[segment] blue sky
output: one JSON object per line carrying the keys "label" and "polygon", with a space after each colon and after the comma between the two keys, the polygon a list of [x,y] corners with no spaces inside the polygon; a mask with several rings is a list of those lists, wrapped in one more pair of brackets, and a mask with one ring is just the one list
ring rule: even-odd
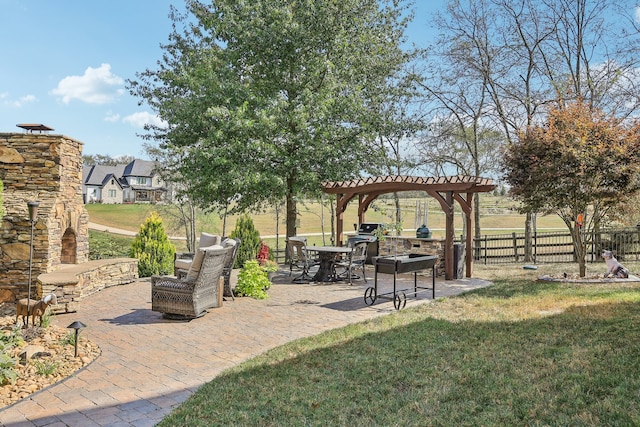
{"label": "blue sky", "polygon": [[[84,143],[84,154],[129,155],[146,159],[141,134],[144,124],[157,120],[146,105],[138,106],[138,100],[130,95],[125,87],[126,79],[135,78],[136,73],[155,66],[162,53],[160,45],[168,40],[172,25],[168,15],[171,4],[182,10],[183,1],[176,0],[112,0],[104,1],[82,0],[0,0],[2,22],[0,32],[0,132],[23,132],[15,125],[21,123],[42,123],[55,129],[54,133],[67,135]],[[444,9],[445,0],[416,0],[416,18],[407,34],[411,41],[423,47],[429,43],[434,34],[429,25],[432,12]]]}

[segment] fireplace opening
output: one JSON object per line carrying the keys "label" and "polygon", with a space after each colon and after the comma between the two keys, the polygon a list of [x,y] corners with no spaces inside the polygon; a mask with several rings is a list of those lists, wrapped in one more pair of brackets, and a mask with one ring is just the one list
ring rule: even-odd
{"label": "fireplace opening", "polygon": [[62,264],[76,264],[76,259],[77,243],[76,234],[72,228],[68,228],[65,232],[62,238],[61,251],[61,258],[60,260]]}

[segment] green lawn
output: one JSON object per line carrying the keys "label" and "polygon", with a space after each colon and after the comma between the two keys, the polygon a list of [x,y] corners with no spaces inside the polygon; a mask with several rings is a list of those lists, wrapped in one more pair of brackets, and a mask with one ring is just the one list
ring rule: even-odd
{"label": "green lawn", "polygon": [[308,425],[398,426],[557,425],[640,425],[640,284],[580,284],[540,283],[532,280],[532,274],[512,267],[505,270],[494,269],[477,269],[476,276],[495,278],[494,286],[463,295],[408,309],[374,320],[331,331],[282,346],[227,371],[203,387],[162,422],[160,426],[246,425],[251,426]]}
{"label": "green lawn", "polygon": [[[102,225],[121,228],[132,231],[137,231],[151,211],[158,211],[164,222],[168,232],[179,235],[185,235],[175,219],[176,210],[168,205],[132,204],[109,205],[105,204],[91,204],[86,205],[91,221]],[[486,233],[494,233],[494,227],[506,230],[500,232],[509,232],[513,229],[524,229],[524,216],[517,213],[514,209],[514,202],[507,197],[485,196],[481,200],[481,228],[487,228]],[[324,231],[328,234],[331,230],[331,211],[328,205],[322,206],[319,202],[306,201],[299,203],[299,225],[298,229],[300,234],[317,233]],[[286,234],[284,208],[277,212],[273,207],[263,211],[251,213],[255,225],[262,235]],[[392,215],[395,209],[392,199],[380,198],[373,203],[366,215],[367,222],[393,222]],[[401,200],[405,229],[414,229],[415,224],[424,222],[423,219],[416,221],[416,203],[427,199],[406,198]],[[221,216],[214,214],[200,214],[198,218],[198,230],[222,233],[223,222]],[[435,200],[430,200],[429,205],[428,226],[433,229],[445,229],[445,216]],[[566,227],[557,215],[538,216],[537,223],[538,231]],[[345,232],[353,231],[353,224],[357,223],[357,203],[351,202],[344,215]],[[229,234],[234,227],[238,216],[230,216],[227,221],[227,229],[225,234]],[[462,216],[459,212],[455,217],[455,230],[462,230]]]}

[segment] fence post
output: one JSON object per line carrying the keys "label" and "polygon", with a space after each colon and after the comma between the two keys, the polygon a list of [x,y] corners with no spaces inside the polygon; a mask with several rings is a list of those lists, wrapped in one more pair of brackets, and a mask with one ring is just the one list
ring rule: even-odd
{"label": "fence post", "polygon": [[518,262],[518,257],[519,259],[518,252],[517,241],[516,234],[514,231],[512,234],[514,253],[515,258],[515,262]]}
{"label": "fence post", "polygon": [[[638,234],[638,241],[640,244],[640,225],[637,225],[636,227],[636,231]],[[636,261],[638,260],[638,254],[637,247],[635,248],[634,249]]]}
{"label": "fence post", "polygon": [[485,266],[487,264],[488,256],[488,235],[485,234],[484,239],[484,262]]}
{"label": "fence post", "polygon": [[537,259],[537,230],[534,230],[533,239],[534,245],[533,256],[533,260],[534,264],[536,263]]}

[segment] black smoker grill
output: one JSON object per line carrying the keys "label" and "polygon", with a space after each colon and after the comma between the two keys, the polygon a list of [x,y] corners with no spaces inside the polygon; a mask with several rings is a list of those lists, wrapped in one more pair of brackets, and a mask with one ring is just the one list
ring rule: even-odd
{"label": "black smoker grill", "polygon": [[[383,256],[374,258],[375,272],[375,276],[374,287],[370,287],[365,291],[364,300],[367,305],[371,305],[379,298],[391,299],[394,303],[394,307],[398,310],[405,307],[406,303],[407,294],[415,296],[420,292],[424,290],[430,290],[432,299],[435,299],[435,288],[436,264],[438,260],[438,256],[414,254],[399,256]],[[378,293],[378,273],[393,274],[393,292]],[[401,290],[396,289],[397,275],[403,273],[414,272],[414,282],[413,291],[409,288]],[[432,283],[431,287],[420,287],[417,283],[417,271],[431,269]]]}
{"label": "black smoker grill", "polygon": [[[356,230],[356,235],[349,238],[348,241],[368,241],[369,243],[367,250],[367,257],[366,264],[373,264],[372,259],[373,257],[377,257],[379,252],[379,243],[377,238],[373,233],[379,228],[385,227],[383,223],[362,223]],[[356,226],[354,223],[354,229]]]}

